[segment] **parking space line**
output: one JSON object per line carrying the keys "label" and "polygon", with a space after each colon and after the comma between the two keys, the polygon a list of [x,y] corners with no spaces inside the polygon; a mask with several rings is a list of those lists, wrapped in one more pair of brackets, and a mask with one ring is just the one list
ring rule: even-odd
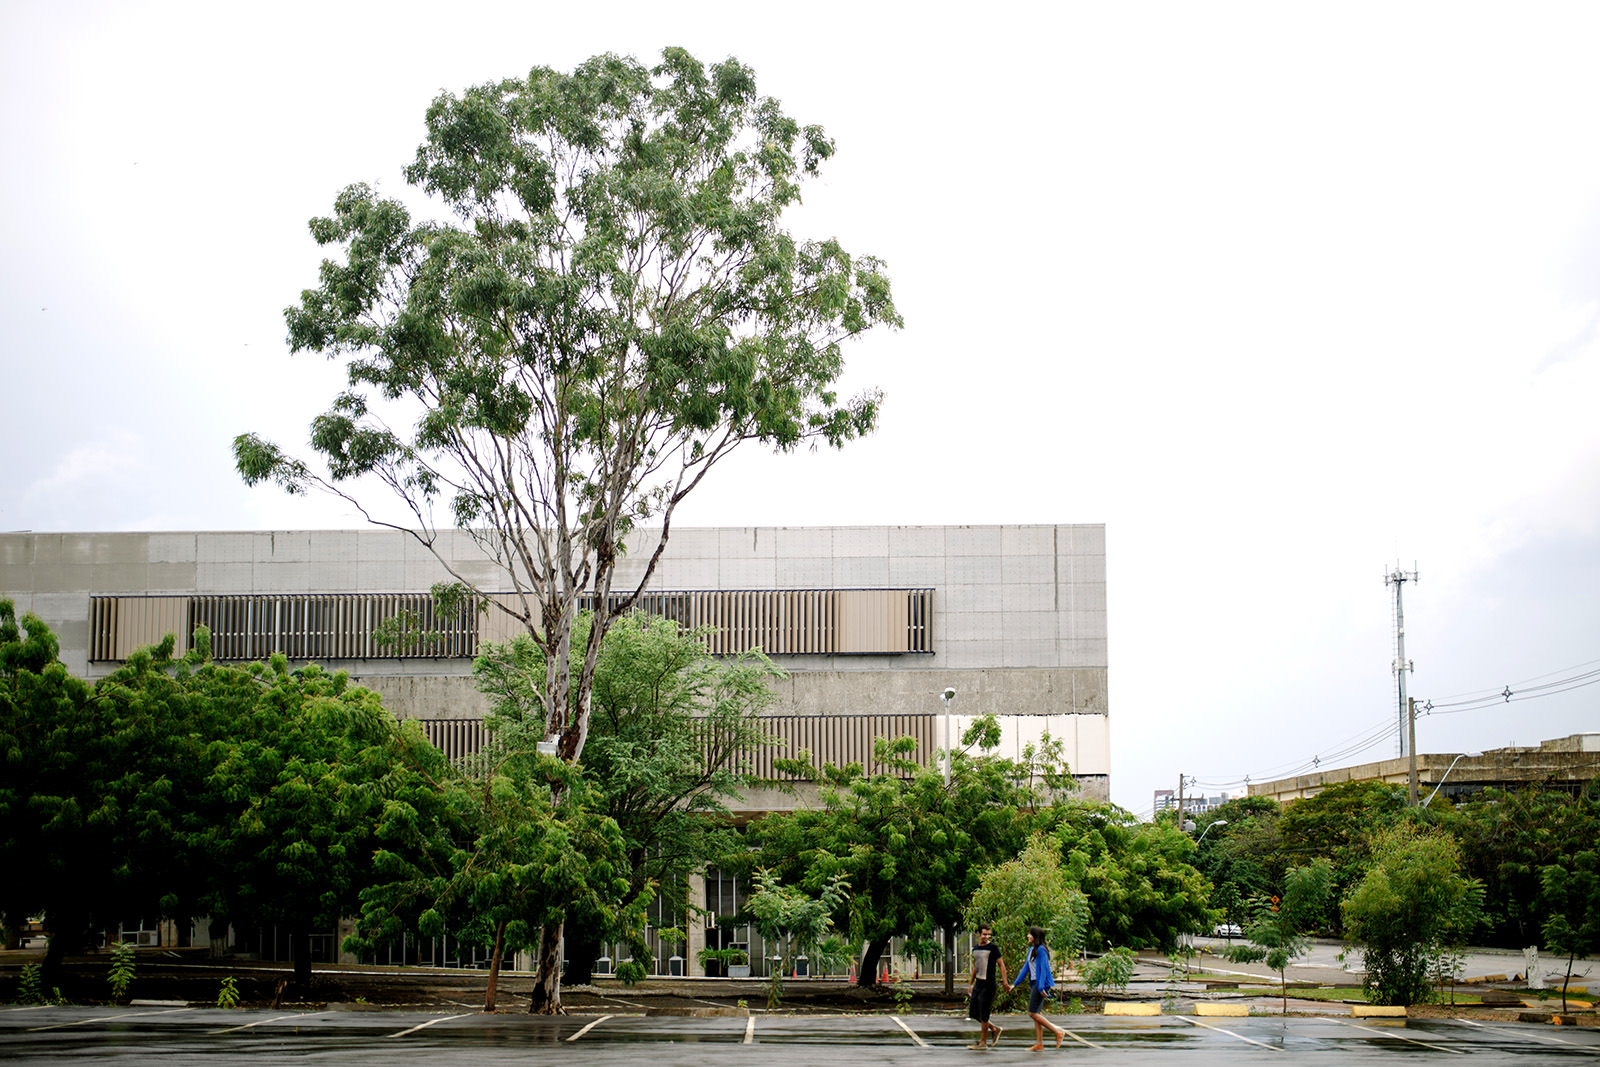
{"label": "parking space line", "polygon": [[1063,1028],[1066,1034],[1071,1037],[1076,1041],[1088,1047],[1103,1050],[1109,1047],[1097,1044],[1084,1038],[1072,1030],[1067,1028]]}
{"label": "parking space line", "polygon": [[584,1036],[593,1029],[611,1018],[616,1017],[612,1014],[607,1014],[594,1019],[579,1030],[564,1040],[569,1043],[575,1042]]}
{"label": "parking space line", "polygon": [[328,1014],[328,1012],[313,1012],[311,1013],[298,1013],[263,1019],[233,1027],[209,1031],[207,1032],[212,1035],[217,1035],[235,1032],[252,1028],[258,1026],[290,1019],[303,1018],[317,1015]]}
{"label": "parking space line", "polygon": [[35,1032],[62,1028],[99,1022],[113,1021],[143,1016],[161,1015],[194,1010],[185,1007],[143,1012],[127,1012],[116,1015],[78,1020],[71,1022],[29,1028],[29,1032]]}
{"label": "parking space line", "polygon": [[1443,1020],[1449,1022],[1467,1025],[1523,1038],[1530,1038],[1539,1041],[1561,1044],[1580,1049],[1593,1054],[1600,1055],[1600,1046],[1575,1042],[1553,1036],[1524,1031],[1514,1031],[1463,1018]]}
{"label": "parking space line", "polygon": [[474,1013],[462,1013],[454,1015],[441,1016],[387,1036],[389,1038],[397,1038],[409,1035],[423,1029],[443,1022],[461,1018]]}
{"label": "parking space line", "polygon": [[1395,1038],[1438,1050],[1459,1054],[1465,1054],[1465,1050],[1452,1048],[1446,1046],[1434,1044],[1401,1034],[1353,1023],[1345,1023],[1345,1025],[1381,1036]]}
{"label": "parking space line", "polygon": [[918,1035],[898,1016],[889,1016],[919,1047],[931,1047]]}
{"label": "parking space line", "polygon": [[1197,1018],[1186,1016],[1181,1016],[1184,1022],[1228,1035],[1242,1041],[1250,1043],[1275,1052],[1284,1052],[1281,1047],[1271,1045],[1237,1033],[1229,1029],[1202,1021]]}
{"label": "parking space line", "polygon": [[752,1015],[747,1018],[747,1023],[743,1040],[743,1044],[754,1044],[755,1016]]}

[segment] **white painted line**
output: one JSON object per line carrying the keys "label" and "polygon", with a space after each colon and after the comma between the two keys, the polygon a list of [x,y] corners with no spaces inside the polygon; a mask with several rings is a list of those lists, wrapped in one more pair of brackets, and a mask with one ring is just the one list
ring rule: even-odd
{"label": "white painted line", "polygon": [[1201,1027],[1228,1035],[1242,1041],[1276,1052],[1285,1051],[1280,1047],[1274,1046],[1240,1034],[1220,1026],[1205,1022],[1197,1018],[1186,1016],[1182,1016],[1183,1021]]}
{"label": "white painted line", "polygon": [[25,1005],[0,1008],[0,1013],[5,1013],[19,1011],[41,1010],[53,1005],[37,1004]]}
{"label": "white painted line", "polygon": [[1082,1044],[1089,1047],[1103,1050],[1109,1047],[1100,1045],[1089,1041],[1070,1029],[1063,1028],[1068,1036]]}
{"label": "white painted line", "polygon": [[29,1032],[50,1030],[99,1022],[118,1020],[143,1016],[161,1015],[194,1010],[186,1007],[156,1011],[134,1012],[127,1012],[117,1015],[78,1020],[72,1022],[29,1028]]}
{"label": "white painted line", "polygon": [[217,1035],[235,1032],[288,1019],[304,1018],[317,1015],[330,1014],[326,1012],[313,1012],[311,1013],[299,1013],[258,1020],[234,1027],[208,1031],[212,1035]]}
{"label": "white painted line", "polygon": [[1566,1045],[1584,1050],[1600,1056],[1600,1046],[1576,1042],[1539,1033],[1520,1030],[1514,1031],[1472,1020],[1462,1018],[1446,1020],[1445,1021],[1467,1025],[1523,1038],[1531,1038],[1535,1040]]}
{"label": "white painted line", "polygon": [[748,1017],[744,1036],[743,1040],[743,1044],[754,1044],[755,1018],[753,1015]]}
{"label": "white painted line", "polygon": [[1456,1054],[1465,1054],[1465,1050],[1430,1043],[1395,1032],[1348,1022],[1345,1025],[1381,1036],[1398,1039],[1442,1051],[1450,1052]]}
{"label": "white painted line", "polygon": [[929,1047],[927,1043],[916,1034],[902,1019],[897,1016],[891,1016],[891,1019],[920,1047]]}
{"label": "white painted line", "polygon": [[407,1029],[388,1035],[389,1038],[400,1038],[436,1024],[464,1017],[472,1013],[461,1013],[453,1015],[441,1016]]}
{"label": "white painted line", "polygon": [[574,1042],[586,1035],[590,1030],[613,1017],[613,1015],[608,1014],[599,1017],[590,1022],[572,1035],[564,1040],[568,1042]]}

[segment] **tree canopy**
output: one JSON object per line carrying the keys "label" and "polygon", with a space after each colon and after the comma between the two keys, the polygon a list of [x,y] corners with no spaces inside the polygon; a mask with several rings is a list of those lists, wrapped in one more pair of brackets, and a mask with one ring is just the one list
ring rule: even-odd
{"label": "tree canopy", "polygon": [[[882,263],[831,240],[797,240],[781,219],[835,148],[819,126],[803,125],[757,91],[754,71],[733,59],[707,66],[680,48],[667,48],[654,68],[617,55],[597,55],[569,73],[546,68],[437,97],[426,115],[427,136],[404,175],[440,216],[419,219],[401,200],[352,184],[310,228],[318,243],[338,251],[321,266],[319,284],[286,311],[290,347],[344,360],[349,385],[310,427],[318,467],[249,432],[234,440],[235,463],[248,484],[271,481],[293,493],[320,486],[363,508],[362,480],[379,482],[409,509],[408,528],[453,576],[456,593],[510,592],[502,597],[466,596],[466,604],[508,612],[548,661],[541,701],[546,731],[567,761],[577,761],[588,738],[592,678],[606,629],[635,603],[665,548],[676,508],[717,463],[746,441],[788,450],[806,442],[840,445],[875,426],[879,394],[838,395],[845,342],[877,326],[900,324]],[[437,547],[440,517],[468,531],[496,567],[491,590]],[[646,521],[656,524],[630,587],[615,588],[625,536]],[[586,594],[598,611],[586,645],[572,647],[572,624]],[[542,954],[540,997],[559,1010],[554,951]]]}

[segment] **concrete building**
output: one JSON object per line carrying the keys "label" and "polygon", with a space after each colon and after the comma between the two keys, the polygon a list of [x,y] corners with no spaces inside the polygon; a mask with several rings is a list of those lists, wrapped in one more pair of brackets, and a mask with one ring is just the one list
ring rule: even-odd
{"label": "concrete building", "polygon": [[[1186,794],[1182,799],[1182,805],[1186,816],[1208,812],[1227,802],[1231,797],[1226,791],[1218,795],[1206,796],[1199,794]],[[1165,789],[1153,791],[1153,812],[1157,814],[1178,807],[1179,797],[1175,790]]]}
{"label": "concrete building", "polygon": [[[914,735],[923,761],[980,714],[999,716],[1007,755],[1049,733],[1058,740],[1085,796],[1109,799],[1109,754],[1105,539],[1102,525],[676,529],[652,581],[645,609],[716,628],[712,651],[762,647],[785,672],[770,731],[823,760],[869,762],[874,738]],[[367,529],[348,531],[0,534],[0,593],[56,630],[67,668],[90,679],[109,673],[134,649],[174,632],[182,650],[196,625],[210,626],[217,658],[255,659],[280,651],[296,661],[317,660],[378,691],[394,715],[421,720],[435,742],[450,753],[472,749],[486,705],[470,680],[471,660],[480,642],[509,637],[505,618],[494,612],[446,628],[442,646],[395,648],[373,641],[373,627],[400,609],[429,610],[428,589],[449,576],[436,558],[406,533]],[[459,571],[489,591],[509,586],[468,533],[445,530],[437,544]],[[777,790],[747,796],[742,808],[749,816],[795,803]],[[615,588],[632,588],[643,566],[643,548],[623,558]],[[948,722],[939,693],[955,689]]]}
{"label": "concrete building", "polygon": [[[1419,800],[1426,799],[1437,787],[1441,797],[1465,797],[1491,787],[1510,790],[1532,787],[1576,793],[1600,776],[1600,733],[1584,733],[1541,742],[1538,746],[1498,748],[1467,757],[1456,753],[1417,754]],[[1396,758],[1274,781],[1249,784],[1249,796],[1267,796],[1282,803],[1313,795],[1330,786],[1352,781],[1377,781],[1404,787],[1408,783],[1410,759]]]}

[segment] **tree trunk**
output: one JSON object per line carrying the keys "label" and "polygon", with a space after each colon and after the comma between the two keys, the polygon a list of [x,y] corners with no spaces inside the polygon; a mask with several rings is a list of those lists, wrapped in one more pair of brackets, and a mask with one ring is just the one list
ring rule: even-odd
{"label": "tree trunk", "polygon": [[496,925],[484,1009],[486,1013],[495,1011],[497,1004],[497,989],[503,954],[506,920],[502,919]]}
{"label": "tree trunk", "polygon": [[584,985],[592,982],[594,965],[599,956],[602,946],[600,938],[587,931],[569,934],[566,939],[567,968],[564,983],[568,985]]}
{"label": "tree trunk", "polygon": [[944,931],[945,951],[945,976],[944,993],[946,997],[953,999],[955,995],[955,972],[956,968],[955,933],[953,927],[947,926]]}
{"label": "tree trunk", "polygon": [[560,998],[561,978],[561,948],[563,923],[544,926],[542,933],[536,977],[528,1011],[534,1014],[565,1014]]}
{"label": "tree trunk", "polygon": [[858,986],[875,989],[878,985],[877,970],[884,951],[890,942],[888,936],[868,941],[862,956],[857,977]]}
{"label": "tree trunk", "polygon": [[300,925],[292,930],[290,936],[290,951],[293,964],[293,983],[297,991],[303,995],[309,989],[311,980],[311,963],[309,955],[309,928]]}

